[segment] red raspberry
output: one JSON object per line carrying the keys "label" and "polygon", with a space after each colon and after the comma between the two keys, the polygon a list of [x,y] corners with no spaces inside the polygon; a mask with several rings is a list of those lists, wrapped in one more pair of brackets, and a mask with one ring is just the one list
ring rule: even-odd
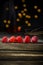
{"label": "red raspberry", "polygon": [[31,42],[35,43],[38,42],[38,37],[37,36],[33,36],[31,39]]}
{"label": "red raspberry", "polygon": [[16,39],[18,43],[22,43],[23,41],[22,37],[21,36],[17,36]]}
{"label": "red raspberry", "polygon": [[3,44],[4,43],[8,42],[8,40],[7,36],[4,36],[2,39]]}
{"label": "red raspberry", "polygon": [[30,36],[26,35],[28,36],[25,36],[24,41],[25,43],[29,43],[30,41]]}
{"label": "red raspberry", "polygon": [[16,42],[16,37],[15,36],[11,36],[9,39],[9,42],[12,43]]}

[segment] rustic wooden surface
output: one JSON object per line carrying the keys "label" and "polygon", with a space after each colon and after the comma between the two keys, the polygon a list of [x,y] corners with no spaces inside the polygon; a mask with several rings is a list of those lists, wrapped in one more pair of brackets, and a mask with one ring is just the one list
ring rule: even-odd
{"label": "rustic wooden surface", "polygon": [[17,43],[1,43],[0,41],[0,59],[3,60],[1,59],[6,60],[6,59],[9,60],[23,60],[27,61],[30,60],[28,61],[33,60],[43,60],[43,43],[28,43],[30,44],[22,43],[23,44]]}
{"label": "rustic wooden surface", "polygon": [[[1,43],[0,41],[0,65],[43,65],[43,42],[33,43],[25,44],[27,43],[21,43],[23,44],[17,43]],[[3,37],[3,33],[2,35],[0,37]],[[12,35],[7,35],[10,37]],[[43,40],[43,37],[40,38]],[[6,35],[5,33],[4,35]]]}
{"label": "rustic wooden surface", "polygon": [[41,61],[0,61],[0,65],[43,65],[43,62]]}
{"label": "rustic wooden surface", "polygon": [[43,42],[37,43],[27,43],[29,44],[23,43],[1,43],[0,41],[0,50],[15,50],[13,51],[18,50],[34,50],[43,51]]}
{"label": "rustic wooden surface", "polygon": [[32,43],[27,44],[25,43],[21,43],[23,44],[17,43],[1,43],[0,41],[0,65],[43,65],[43,43],[34,43],[36,44]]}

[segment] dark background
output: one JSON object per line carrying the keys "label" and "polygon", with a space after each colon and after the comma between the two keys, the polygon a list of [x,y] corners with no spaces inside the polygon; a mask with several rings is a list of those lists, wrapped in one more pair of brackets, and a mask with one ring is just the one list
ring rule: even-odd
{"label": "dark background", "polygon": [[[21,2],[21,0],[12,0],[10,1],[10,0],[7,0],[5,1],[5,0],[0,0],[0,31],[7,31],[8,29],[7,28],[5,28],[5,24],[3,23],[3,20],[7,18],[7,19],[10,19],[11,20],[11,23],[9,29],[11,31],[14,30],[13,26],[15,26],[16,30],[18,26],[21,26],[22,27],[22,30],[20,30],[24,32],[26,30],[27,31],[28,30],[28,31],[32,31],[32,30],[39,28],[38,31],[43,31],[43,2],[42,2],[43,0],[25,0],[25,4],[27,4],[27,7],[26,7],[28,10],[27,14],[31,15],[31,19],[29,19],[29,21],[31,23],[31,26],[29,27],[24,22],[24,18],[21,19],[21,21],[18,23],[16,22],[16,19],[18,16],[17,16],[17,13],[19,13],[23,9],[23,6],[22,5],[24,4]],[[7,3],[7,2],[9,3],[12,2],[13,3],[13,6],[16,6],[17,5],[19,7],[17,11],[13,9],[13,7],[12,7],[12,10],[14,10],[14,12],[13,11],[10,14],[8,14],[9,13],[4,10],[4,9],[7,6],[9,7],[8,3],[7,5],[5,3]],[[41,9],[41,13],[39,13],[34,9],[34,5],[37,5],[39,9],[40,8]],[[38,19],[34,19],[34,15],[37,14],[39,17]],[[15,14],[13,15],[13,18],[11,14]],[[10,15],[10,18],[9,18],[9,15]],[[6,14],[4,14],[6,12]],[[4,7],[5,6],[5,7]],[[11,8],[11,7],[10,7]],[[9,11],[10,12],[10,11]],[[12,22],[13,21],[13,22]],[[13,29],[12,28],[13,28]]]}

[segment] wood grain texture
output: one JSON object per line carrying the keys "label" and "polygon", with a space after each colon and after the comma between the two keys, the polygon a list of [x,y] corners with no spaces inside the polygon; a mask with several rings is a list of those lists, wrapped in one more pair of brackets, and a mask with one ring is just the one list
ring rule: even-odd
{"label": "wood grain texture", "polygon": [[43,61],[0,61],[0,65],[43,65]]}
{"label": "wood grain texture", "polygon": [[0,50],[34,50],[43,51],[43,43],[28,43],[30,44],[22,43],[1,43],[0,41]]}

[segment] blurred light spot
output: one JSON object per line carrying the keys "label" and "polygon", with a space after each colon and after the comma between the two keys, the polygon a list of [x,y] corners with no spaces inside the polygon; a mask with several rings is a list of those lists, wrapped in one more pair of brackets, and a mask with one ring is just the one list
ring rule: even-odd
{"label": "blurred light spot", "polygon": [[20,13],[18,13],[19,18],[22,18],[22,14]]}
{"label": "blurred light spot", "polygon": [[12,23],[10,22],[12,21],[8,20],[8,24]]}
{"label": "blurred light spot", "polygon": [[27,12],[27,9],[25,7],[24,11]]}
{"label": "blurred light spot", "polygon": [[10,27],[8,26],[10,25],[6,24],[6,28]]}
{"label": "blurred light spot", "polygon": [[17,10],[18,8],[18,6],[15,6],[14,9]]}
{"label": "blurred light spot", "polygon": [[26,16],[26,13],[23,13],[23,16]]}
{"label": "blurred light spot", "polygon": [[24,13],[23,9],[21,12],[22,13]]}
{"label": "blurred light spot", "polygon": [[18,31],[21,31],[21,26],[18,26]]}
{"label": "blurred light spot", "polygon": [[23,4],[23,7],[26,7],[26,4]]}
{"label": "blurred light spot", "polygon": [[23,4],[25,1],[26,0],[22,0]]}
{"label": "blurred light spot", "polygon": [[35,4],[34,9],[37,9],[39,7],[36,5]]}
{"label": "blurred light spot", "polygon": [[8,21],[4,20],[3,22],[6,23]]}
{"label": "blurred light spot", "polygon": [[28,24],[28,21],[25,21],[26,24]]}
{"label": "blurred light spot", "polygon": [[18,18],[15,20],[18,22],[21,20]]}
{"label": "blurred light spot", "polygon": [[34,15],[34,18],[37,19],[38,17],[38,15]]}
{"label": "blurred light spot", "polygon": [[30,19],[32,17],[30,15],[26,15],[26,18]]}
{"label": "blurred light spot", "polygon": [[10,9],[7,7],[6,10],[7,11]]}
{"label": "blurred light spot", "polygon": [[37,9],[37,12],[41,12],[41,9]]}
{"label": "blurred light spot", "polygon": [[31,26],[31,23],[28,23],[28,26]]}

